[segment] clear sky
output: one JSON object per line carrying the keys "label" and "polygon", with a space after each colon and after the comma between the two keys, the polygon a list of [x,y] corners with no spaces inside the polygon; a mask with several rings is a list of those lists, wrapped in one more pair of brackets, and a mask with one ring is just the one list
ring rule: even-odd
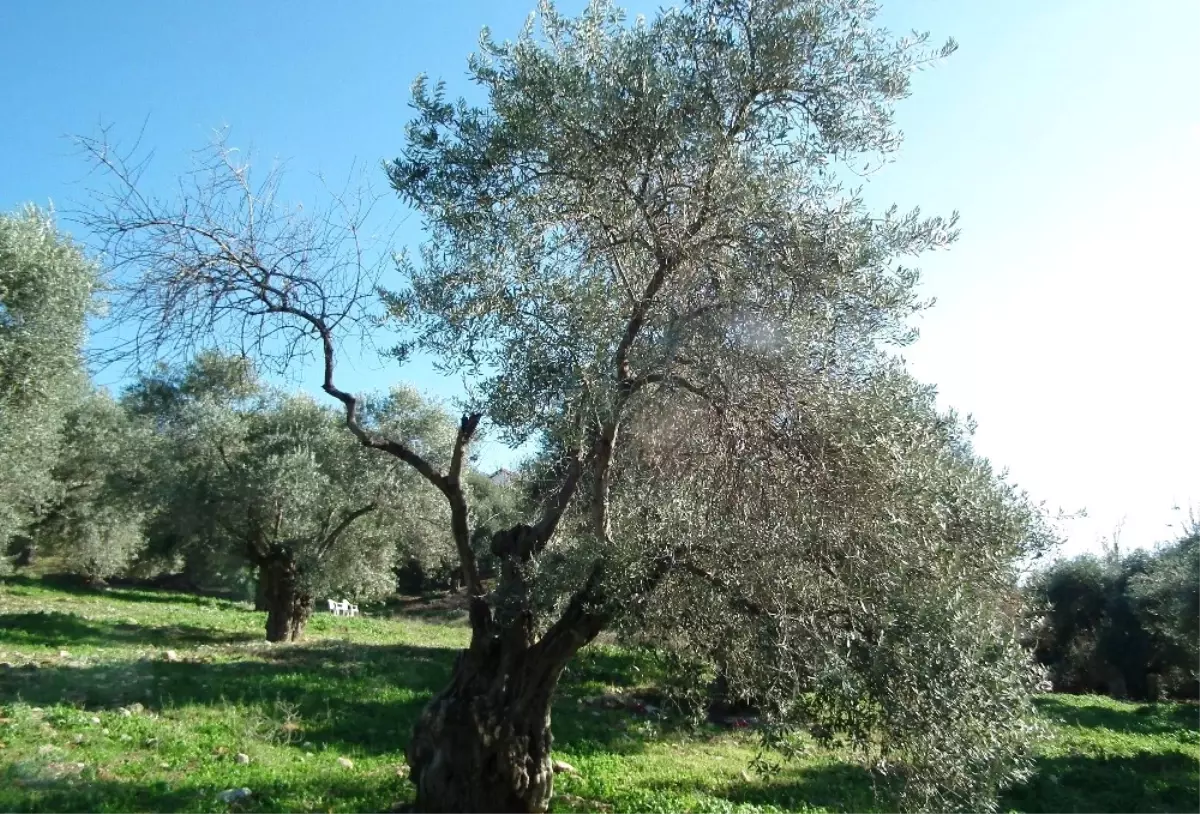
{"label": "clear sky", "polygon": [[[1200,399],[1200,265],[1192,251],[1200,215],[1200,3],[1196,0],[977,0],[959,3],[909,0],[884,4],[884,21],[895,31],[919,29],[958,39],[962,48],[949,61],[916,77],[914,95],[898,111],[907,140],[897,162],[864,182],[872,204],[920,205],[929,213],[961,209],[963,237],[952,250],[924,259],[924,291],[939,303],[921,322],[922,339],[905,353],[917,375],[938,385],[943,402],[979,419],[978,448],[1036,497],[1067,510],[1086,507],[1090,518],[1070,524],[1067,552],[1094,549],[1124,517],[1123,546],[1146,545],[1169,536],[1174,506],[1200,505]],[[232,141],[287,160],[294,171],[344,175],[354,160],[371,164],[398,153],[410,82],[422,70],[465,92],[465,60],[485,23],[501,36],[513,35],[535,0],[448,0],[432,4],[395,0],[183,3],[42,1],[0,3],[0,107],[9,123],[0,131],[0,210],[31,201],[66,208],[82,200],[83,165],[64,136],[94,133],[102,121],[130,137],[146,123],[144,142],[158,153],[152,179],[167,180],[216,126],[231,125]],[[435,394],[452,396],[457,386],[419,365],[398,372],[365,358],[356,364],[351,386],[376,389],[400,375]],[[398,239],[411,247],[421,238],[415,218],[407,220]],[[511,458],[494,443],[484,450],[485,466]]]}

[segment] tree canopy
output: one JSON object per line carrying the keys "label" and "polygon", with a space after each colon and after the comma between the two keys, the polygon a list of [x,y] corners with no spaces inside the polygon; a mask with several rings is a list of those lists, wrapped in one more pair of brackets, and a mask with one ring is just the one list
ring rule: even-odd
{"label": "tree canopy", "polygon": [[67,415],[60,439],[58,456],[51,471],[53,487],[51,497],[28,532],[39,550],[66,557],[73,571],[99,582],[126,569],[146,547],[146,518],[155,508],[148,499],[146,478],[155,447],[150,433],[105,391],[87,393]]}
{"label": "tree canopy", "polygon": [[98,285],[97,268],[70,239],[58,231],[51,215],[30,206],[20,213],[0,215],[0,552],[35,516],[52,494],[51,471],[58,451],[59,434],[68,411],[87,390],[81,355],[86,319]]}
{"label": "tree canopy", "polygon": [[[906,807],[988,809],[998,789],[1026,774],[1035,725],[1028,696],[1038,676],[1020,642],[1016,566],[1053,540],[1040,509],[972,452],[969,425],[935,409],[933,394],[906,374],[895,352],[913,337],[910,318],[923,307],[909,258],[953,242],[956,218],[871,210],[839,181],[848,166],[888,159],[901,141],[891,116],[915,69],[954,50],[918,36],[898,40],[876,26],[873,3],[695,0],[629,25],[620,10],[598,0],[572,20],[545,3],[514,42],[497,43],[485,32],[468,70],[487,98],[480,106],[449,99],[444,84],[417,79],[404,149],[386,168],[394,189],[422,215],[429,238],[382,301],[405,335],[396,355],[420,348],[476,382],[471,403],[444,445],[428,445],[373,413],[372,403],[337,384],[338,349],[349,328],[375,325],[380,267],[364,249],[363,211],[350,197],[304,213],[280,205],[274,174],[260,182],[221,143],[179,201],[138,195],[136,172],[102,141],[87,142],[115,185],[93,219],[115,264],[131,273],[123,312],[138,319],[138,341],[155,351],[205,341],[256,348],[278,360],[310,340],[320,349],[322,390],[340,404],[349,442],[401,462],[440,494],[469,600],[472,637],[447,688],[430,702],[407,748],[418,805],[433,810],[546,810],[552,789],[549,711],[558,676],[577,651],[604,630],[633,620],[662,647],[717,664],[742,691],[764,699],[775,723],[851,739]],[[489,538],[498,578],[484,580],[466,471],[472,443],[485,423],[513,442],[535,439],[546,452],[533,509]]]}
{"label": "tree canopy", "polygon": [[[432,556],[437,532],[446,541],[445,509],[430,486],[411,469],[372,454],[345,432],[336,413],[305,396],[284,394],[261,386],[246,359],[206,353],[181,370],[166,369],[139,382],[125,394],[126,405],[154,420],[159,432],[158,457],[150,479],[158,485],[151,534],[157,553],[248,565],[259,569],[264,592],[279,588],[272,574],[287,577],[287,595],[278,600],[287,607],[267,610],[296,615],[284,638],[298,638],[315,598],[323,596],[374,597],[394,590],[397,559],[416,550]],[[367,419],[403,436],[429,456],[445,455],[454,433],[446,415],[410,390],[399,388],[365,407]]]}

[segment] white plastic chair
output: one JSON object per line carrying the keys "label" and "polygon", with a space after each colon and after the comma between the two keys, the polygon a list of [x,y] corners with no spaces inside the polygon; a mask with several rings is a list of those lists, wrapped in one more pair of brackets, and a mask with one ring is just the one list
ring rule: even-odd
{"label": "white plastic chair", "polygon": [[353,604],[348,604],[349,616],[359,616],[359,611],[358,606]]}
{"label": "white plastic chair", "polygon": [[339,615],[339,609],[338,604],[333,600],[329,599],[327,602],[327,606],[330,613],[334,615]]}
{"label": "white plastic chair", "polygon": [[350,614],[350,606],[348,602],[344,600],[336,603],[338,610],[338,615],[346,616]]}

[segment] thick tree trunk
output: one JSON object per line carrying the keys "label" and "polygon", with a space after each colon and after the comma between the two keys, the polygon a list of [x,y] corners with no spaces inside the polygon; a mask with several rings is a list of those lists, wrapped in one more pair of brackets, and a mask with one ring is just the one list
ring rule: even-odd
{"label": "thick tree trunk", "polygon": [[36,543],[31,538],[19,538],[15,546],[15,557],[13,561],[14,565],[18,568],[29,567],[35,564],[37,557]]}
{"label": "thick tree trunk", "polygon": [[416,725],[407,752],[411,780],[417,787],[415,810],[423,812],[545,812],[550,803],[553,784],[551,756],[550,704],[563,666],[536,648],[508,654],[498,639],[482,646],[475,644],[460,655],[449,686],[432,699]]}
{"label": "thick tree trunk", "polygon": [[301,589],[297,569],[291,557],[285,554],[274,554],[265,560],[261,567],[260,576],[267,608],[266,636],[268,641],[276,642],[297,641],[302,638],[304,629],[312,610],[313,598]]}
{"label": "thick tree trunk", "polygon": [[[415,810],[426,812],[544,812],[548,809],[553,789],[550,714],[552,700],[564,667],[584,645],[593,640],[609,621],[608,614],[598,610],[604,601],[599,587],[602,570],[596,566],[584,587],[577,591],[558,620],[535,642],[533,614],[527,607],[528,590],[512,557],[505,560],[498,593],[511,598],[525,609],[500,600],[495,611],[503,616],[497,619],[485,598],[474,596],[471,606],[472,642],[458,657],[449,686],[432,699],[415,726],[407,751],[411,780],[417,787]],[[529,527],[518,527],[507,533],[519,540]],[[493,547],[503,553],[504,537],[498,535]]]}
{"label": "thick tree trunk", "polygon": [[259,567],[256,581],[255,600],[255,611],[269,611],[269,606],[267,596],[267,581],[265,575],[265,568]]}

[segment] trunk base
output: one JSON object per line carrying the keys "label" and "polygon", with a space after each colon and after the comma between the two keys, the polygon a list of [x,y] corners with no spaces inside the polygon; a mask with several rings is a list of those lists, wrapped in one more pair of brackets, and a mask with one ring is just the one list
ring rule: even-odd
{"label": "trunk base", "polygon": [[302,639],[305,626],[312,611],[313,598],[300,588],[297,570],[289,556],[270,557],[261,567],[260,574],[262,598],[267,609],[266,638],[272,642],[290,642]]}
{"label": "trunk base", "polygon": [[549,664],[526,664],[520,667],[498,657],[481,659],[476,652],[466,651],[460,656],[451,685],[431,701],[415,727],[407,752],[412,781],[418,789],[414,810],[425,812],[546,812],[554,789],[551,756],[550,699],[560,671]]}

